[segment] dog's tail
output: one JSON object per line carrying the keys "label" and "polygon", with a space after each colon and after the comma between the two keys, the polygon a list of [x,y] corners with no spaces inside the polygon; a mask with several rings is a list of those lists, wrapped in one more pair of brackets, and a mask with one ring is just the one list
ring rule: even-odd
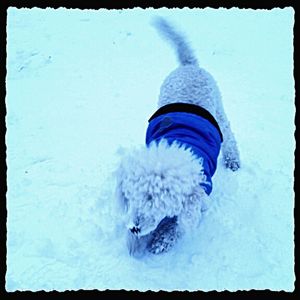
{"label": "dog's tail", "polygon": [[174,29],[172,25],[167,22],[164,18],[160,17],[155,17],[152,23],[161,35],[169,41],[172,45],[176,49],[178,58],[181,64],[184,65],[197,65],[198,63],[197,59],[196,58],[192,49],[190,48],[188,43],[183,35],[175,30]]}

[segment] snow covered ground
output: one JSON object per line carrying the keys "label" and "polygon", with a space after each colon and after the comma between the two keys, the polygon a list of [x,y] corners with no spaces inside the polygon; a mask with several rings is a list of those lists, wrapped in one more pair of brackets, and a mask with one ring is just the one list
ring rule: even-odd
{"label": "snow covered ground", "polygon": [[[176,290],[231,290],[266,289],[292,291],[294,287],[294,200],[293,181],[294,159],[294,120],[293,35],[294,12],[292,8],[267,10],[211,9],[158,9],[111,10],[21,9],[10,8],[8,12],[7,31],[7,91],[6,104],[8,185],[7,200],[8,218],[6,290],[10,291],[23,290],[56,290],[77,289]],[[169,72],[177,67],[175,54],[168,44],[162,40],[150,23],[153,15],[165,16],[187,34],[201,65],[214,75],[223,94],[224,104],[240,148],[243,168],[234,173],[220,165],[213,179],[212,203],[197,232],[185,238],[168,254],[137,259],[129,257],[125,243],[125,234],[115,210],[115,180],[114,173],[123,150],[144,144],[147,119],[155,111],[160,85]]]}

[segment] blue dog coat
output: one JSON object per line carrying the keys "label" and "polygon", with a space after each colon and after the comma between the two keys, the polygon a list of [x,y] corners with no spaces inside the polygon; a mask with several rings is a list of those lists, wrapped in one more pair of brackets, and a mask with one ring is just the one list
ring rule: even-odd
{"label": "blue dog coat", "polygon": [[175,141],[182,145],[186,145],[199,158],[203,158],[203,165],[204,173],[206,176],[207,183],[200,183],[208,195],[212,192],[212,182],[211,178],[215,173],[217,164],[217,160],[220,150],[221,144],[223,140],[221,131],[215,119],[208,111],[201,107],[196,105],[183,103],[172,103],[164,106],[157,110],[149,120],[149,123],[146,134],[146,145],[148,146],[153,140],[157,143],[162,139],[166,139],[169,145]]}

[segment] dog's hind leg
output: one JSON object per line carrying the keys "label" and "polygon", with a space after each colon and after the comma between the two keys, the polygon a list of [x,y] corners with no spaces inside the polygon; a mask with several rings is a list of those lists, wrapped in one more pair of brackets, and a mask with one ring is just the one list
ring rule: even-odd
{"label": "dog's hind leg", "polygon": [[235,171],[240,168],[240,157],[238,149],[236,140],[232,131],[231,128],[230,124],[226,115],[222,104],[222,101],[220,100],[216,108],[216,118],[221,130],[223,137],[222,151],[224,164],[225,164],[225,167],[230,169],[233,171]]}

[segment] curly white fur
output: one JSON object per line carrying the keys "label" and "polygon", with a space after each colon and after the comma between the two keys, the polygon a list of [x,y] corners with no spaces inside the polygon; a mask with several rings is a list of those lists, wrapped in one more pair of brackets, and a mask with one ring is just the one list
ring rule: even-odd
{"label": "curly white fur", "polygon": [[[206,180],[202,167],[202,161],[192,154],[191,150],[173,143],[170,147],[167,142],[163,141],[158,144],[152,142],[151,147],[134,150],[123,158],[117,176],[118,181],[117,186],[118,198],[124,213],[127,217],[127,229],[135,228],[139,230],[133,233],[128,230],[128,245],[130,254],[145,248],[145,244],[149,241],[150,235],[164,218],[176,216],[178,220],[173,224],[178,224],[182,231],[197,225],[201,216],[201,212],[206,206],[208,197],[199,184]],[[160,107],[172,103],[179,102],[196,104],[208,110],[216,119],[221,129],[223,136],[223,142],[222,149],[225,166],[235,171],[241,166],[236,142],[222,104],[221,95],[217,85],[211,74],[198,66],[198,62],[183,35],[176,32],[170,24],[161,18],[157,18],[154,23],[158,30],[175,48],[181,65],[168,76],[161,86],[158,105]],[[152,245],[156,254],[160,246]],[[160,239],[156,238],[157,243],[161,243]]]}
{"label": "curly white fur", "polygon": [[122,160],[118,173],[118,197],[121,205],[128,218],[127,223],[128,229],[138,225],[140,229],[140,236],[146,235],[155,229],[162,219],[167,216],[169,217],[178,216],[178,221],[184,227],[191,227],[196,225],[199,221],[204,203],[205,194],[199,184],[206,181],[205,175],[203,174],[202,161],[195,156],[190,150],[178,145],[174,143],[170,146],[163,140],[158,144],[152,143],[149,148],[143,148],[134,150]]}

